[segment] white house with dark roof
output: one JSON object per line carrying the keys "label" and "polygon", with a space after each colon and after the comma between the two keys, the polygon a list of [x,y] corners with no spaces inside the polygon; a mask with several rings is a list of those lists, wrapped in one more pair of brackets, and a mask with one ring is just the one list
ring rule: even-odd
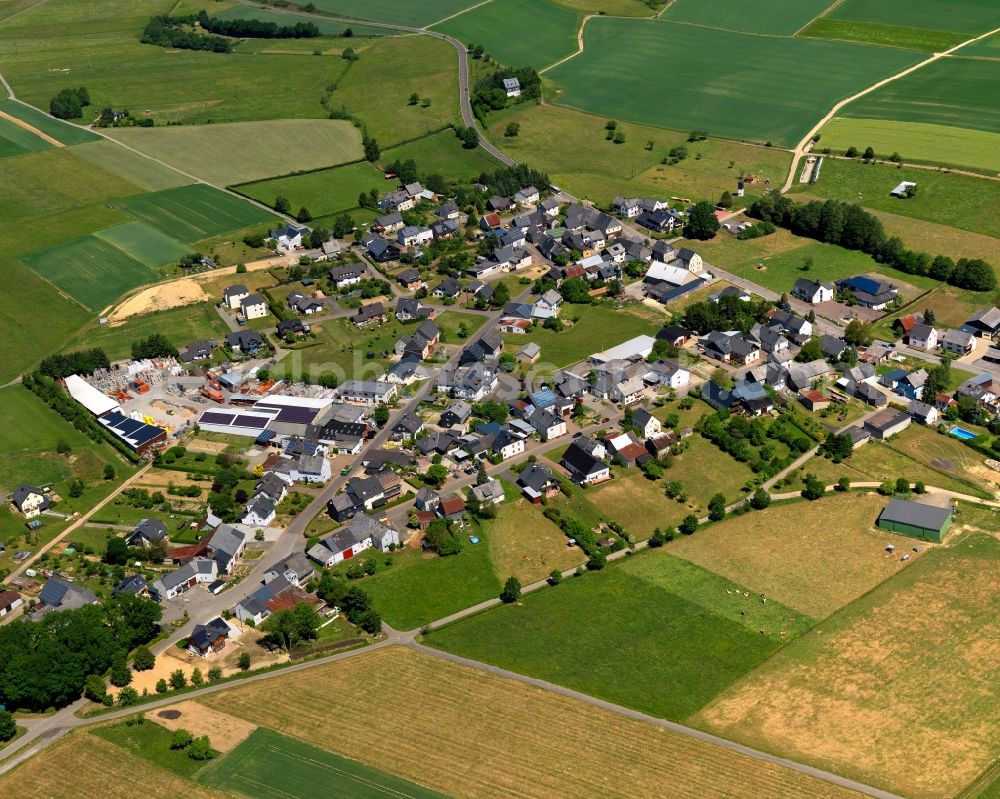
{"label": "white house with dark roof", "polygon": [[26,519],[31,519],[40,515],[49,505],[49,501],[40,489],[30,485],[22,484],[12,493],[10,501],[16,510]]}
{"label": "white house with dark roof", "polygon": [[514,77],[510,77],[502,80],[504,90],[507,97],[519,97],[521,93],[521,86],[518,78]]}
{"label": "white house with dark roof", "polygon": [[248,297],[250,292],[245,285],[239,284],[234,284],[223,289],[223,300],[226,306],[233,310],[239,309],[244,298]]}
{"label": "white house with dark roof", "polygon": [[240,303],[240,308],[242,316],[247,320],[251,320],[266,317],[268,314],[268,304],[264,297],[258,293],[253,293],[243,298]]}

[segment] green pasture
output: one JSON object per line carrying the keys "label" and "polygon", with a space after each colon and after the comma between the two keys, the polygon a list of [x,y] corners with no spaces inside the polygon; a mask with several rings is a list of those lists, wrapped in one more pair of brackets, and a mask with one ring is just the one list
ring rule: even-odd
{"label": "green pasture", "polygon": [[475,4],[477,0],[422,0],[416,3],[409,0],[321,0],[313,3],[318,10],[338,16],[418,27],[430,25],[447,17],[458,13]]}
{"label": "green pasture", "polygon": [[829,18],[863,21],[972,34],[982,33],[1000,25],[1000,13],[994,0],[846,0],[829,11]]}
{"label": "green pasture", "polygon": [[12,100],[2,100],[0,104],[0,110],[27,123],[65,145],[75,145],[99,140],[99,136],[89,131],[63,121],[54,118],[33,108]]}
{"label": "green pasture", "polygon": [[[823,167],[820,180],[814,185],[795,187],[797,192],[821,198],[829,198],[861,204],[870,208],[993,236],[1000,237],[1000,182],[945,172],[883,164],[865,164],[857,160],[828,160]],[[903,200],[890,196],[889,191],[903,180],[918,183],[918,196]]]}
{"label": "green pasture", "polygon": [[492,59],[513,67],[531,66],[539,69],[577,51],[577,33],[581,20],[580,14],[548,0],[492,0],[434,28],[453,36],[463,42],[481,45]]}
{"label": "green pasture", "polygon": [[900,153],[909,162],[925,162],[993,173],[1000,171],[1000,133],[909,121],[836,117],[821,130],[823,147],[828,147],[839,153],[852,146],[863,152],[870,145],[878,154]]}
{"label": "green pasture", "polygon": [[421,174],[440,174],[450,179],[461,180],[477,179],[482,172],[495,171],[499,164],[481,148],[471,149],[464,149],[451,128],[384,150],[381,159],[382,163],[390,163],[396,160],[414,159]]}
{"label": "green pasture", "polygon": [[830,0],[675,0],[662,15],[663,19],[722,29],[764,34],[791,36],[826,10]]}
{"label": "green pasture", "polygon": [[[211,14],[216,18],[225,20],[238,19],[252,19],[274,23],[281,26],[293,25],[305,21],[300,15],[269,8],[260,8],[239,5]],[[394,31],[383,28],[324,19],[318,16],[308,20],[316,25],[325,37],[340,37],[349,27],[354,37],[393,35]],[[344,40],[345,46],[352,43],[348,40]]]}
{"label": "green pasture", "polygon": [[277,222],[275,216],[235,197],[202,184],[195,184],[147,194],[120,201],[116,204],[131,215],[147,222],[173,238],[183,242],[191,242],[253,225]]}
{"label": "green pasture", "polygon": [[115,138],[134,148],[216,185],[231,185],[299,171],[331,166],[359,159],[363,156],[360,131],[346,120],[289,119],[196,126],[176,126],[149,128],[120,128],[109,131]]}
{"label": "green pasture", "polygon": [[[817,109],[829,108],[842,98],[917,61],[918,54],[895,49],[820,40],[750,35],[671,22],[598,18],[586,25],[584,53],[546,73],[562,89],[555,102],[610,117],[684,130],[702,130],[726,138],[770,141],[779,146],[794,146],[817,119]],[[684,53],[684,80],[650,80],[680,53]],[[826,77],[820,82],[814,78],[820,71]]]}
{"label": "green pasture", "polygon": [[957,57],[939,60],[897,81],[892,82],[848,105],[841,112],[843,116],[871,119],[934,124],[942,126],[1000,133],[1000,105],[995,101],[1000,94],[1000,71],[994,61]]}
{"label": "green pasture", "polygon": [[307,207],[315,218],[358,207],[359,194],[369,192],[373,187],[383,194],[391,184],[385,181],[381,173],[367,161],[302,175],[279,178],[242,185],[236,188],[240,193],[265,204],[273,205],[279,195],[289,199],[295,209]]}
{"label": "green pasture", "polygon": [[156,279],[157,275],[153,270],[115,246],[96,236],[90,235],[67,241],[49,248],[21,256],[24,263],[65,293],[92,311],[99,311],[130,290]]}
{"label": "green pasture", "polygon": [[[258,728],[235,749],[212,764],[198,775],[198,781],[209,787],[259,799],[269,799],[280,796],[289,799],[320,799],[333,796],[349,799],[383,799],[390,796],[399,799],[444,799],[443,795],[383,771],[343,757],[264,728]],[[377,759],[377,753],[368,753],[372,758]]]}
{"label": "green pasture", "polygon": [[0,158],[4,158],[42,150],[50,148],[52,145],[29,131],[6,119],[0,118]]}
{"label": "green pasture", "polygon": [[706,570],[662,552],[650,551],[610,565],[600,572],[566,580],[558,586],[525,596],[518,604],[494,608],[429,634],[424,640],[429,645],[553,682],[671,720],[685,719],[769,657],[784,644],[812,626],[812,620],[775,602],[760,603],[755,594],[745,599],[742,587]]}
{"label": "green pasture", "polygon": [[176,261],[189,252],[188,248],[160,231],[143,222],[136,221],[127,223],[100,231],[94,234],[99,239],[117,248],[147,267],[156,267]]}
{"label": "green pasture", "polygon": [[112,141],[102,140],[93,143],[78,145],[72,148],[72,154],[94,165],[111,174],[128,181],[144,191],[158,191],[179,186],[190,184],[192,180],[178,172],[130,150]]}
{"label": "green pasture", "polygon": [[949,49],[967,38],[965,34],[900,26],[892,24],[827,18],[815,20],[798,35],[814,38],[836,39],[933,52],[937,52]]}

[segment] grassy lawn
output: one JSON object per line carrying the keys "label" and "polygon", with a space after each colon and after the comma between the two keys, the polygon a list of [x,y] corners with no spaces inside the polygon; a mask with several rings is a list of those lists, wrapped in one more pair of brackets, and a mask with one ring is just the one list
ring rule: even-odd
{"label": "grassy lawn", "polygon": [[[1000,236],[1000,183],[973,177],[908,167],[900,168],[883,164],[867,164],[851,160],[829,160],[824,165],[820,181],[799,191],[821,199],[829,198],[861,204],[870,208],[996,237]],[[904,201],[891,197],[888,192],[902,181],[918,182],[918,196]]]}
{"label": "grassy lawn", "polygon": [[[934,547],[923,557],[780,652],[696,716],[692,722],[727,737],[862,780],[871,785],[921,799],[944,799],[979,776],[996,759],[996,744],[1000,737],[1000,696],[993,689],[1000,674],[1000,661],[986,653],[994,651],[1000,634],[995,593],[1000,555],[1000,543],[989,535],[967,534],[947,547]],[[904,740],[908,757],[897,757],[898,748]]]}
{"label": "grassy lawn", "polygon": [[907,162],[924,162],[994,173],[1000,170],[1000,133],[959,127],[925,123],[915,120],[837,117],[822,129],[822,145],[840,154],[853,145],[862,151],[869,145],[878,153],[901,153]]}
{"label": "grassy lawn", "polygon": [[414,326],[405,326],[390,316],[391,321],[376,327],[360,329],[346,319],[330,320],[313,327],[317,343],[295,349],[278,364],[276,370],[287,375],[318,375],[328,372],[333,372],[343,378],[369,379],[381,375],[390,363],[394,345],[401,336],[412,332]]}
{"label": "grassy lawn", "polygon": [[[950,253],[955,257],[980,258],[992,263],[996,257],[996,239],[990,236],[965,230],[959,228],[918,219],[891,212],[867,209],[880,220],[889,235],[897,235],[904,241],[907,247],[920,251]],[[970,292],[970,296],[980,296],[974,292]]]}
{"label": "grassy lawn", "polygon": [[[491,138],[515,159],[542,167],[557,185],[592,201],[608,204],[618,195],[717,199],[724,190],[733,191],[740,173],[780,182],[787,173],[790,163],[790,154],[779,149],[758,147],[714,138],[692,144],[686,142],[688,133],[654,126],[618,121],[627,141],[619,145],[606,141],[605,116],[557,106],[523,104],[490,118]],[[688,157],[672,167],[660,163],[670,150],[679,146],[688,147]],[[508,122],[517,122],[520,127],[517,137],[504,137]],[[748,186],[748,197],[765,189]]]}
{"label": "grassy lawn", "polygon": [[479,544],[470,544],[466,534],[462,551],[456,555],[444,557],[424,557],[420,549],[405,548],[390,556],[392,566],[356,582],[371,595],[375,606],[389,625],[401,630],[410,630],[498,595],[501,587],[491,559],[491,549],[488,532],[478,532]]}
{"label": "grassy lawn", "polygon": [[566,537],[555,524],[542,515],[541,509],[520,498],[499,506],[497,520],[482,522],[488,532],[490,555],[497,575],[502,579],[514,575],[525,585],[547,577],[554,568],[563,571],[580,564],[586,559],[578,548],[568,546]]}
{"label": "grassy lawn", "polygon": [[[481,314],[464,313],[461,311],[449,310],[441,313],[433,321],[440,329],[442,342],[448,344],[458,344],[473,338],[489,318]],[[464,338],[459,335],[459,327],[465,325],[467,333]]]}
{"label": "grassy lawn", "polygon": [[504,334],[505,346],[519,348],[529,341],[537,342],[541,348],[540,363],[563,367],[580,362],[592,354],[609,348],[638,335],[655,335],[658,326],[637,317],[616,312],[609,304],[588,305],[571,305],[564,308],[561,317],[565,322],[579,316],[579,321],[560,332],[545,329],[536,324],[528,334]]}
{"label": "grassy lawn", "polygon": [[156,128],[120,128],[111,130],[112,135],[130,146],[218,185],[241,183],[302,170],[315,169],[361,159],[361,133],[349,121],[290,119],[202,126],[176,126]]}
{"label": "grassy lawn", "polygon": [[[564,90],[556,100],[561,104],[612,117],[681,130],[703,130],[727,138],[774,143],[778,146],[794,146],[816,120],[815,109],[832,107],[836,101],[870,84],[874,76],[888,76],[918,61],[920,53],[848,43],[754,35],[665,21],[610,19],[593,19],[584,30],[585,52],[545,73]],[[650,82],[647,76],[681,50],[686,53],[685,70],[692,80]],[[819,83],[811,78],[816,69],[822,69],[827,79]],[[736,74],[730,69],[733,61],[742,65]],[[622,52],[632,53],[632,58],[621,59]],[[776,94],[773,87],[781,85],[783,90]],[[717,58],[724,51],[726,59]]]}
{"label": "grassy lawn", "polygon": [[[935,314],[937,326],[960,327],[978,310],[989,304],[989,300],[981,293],[959,289],[944,283],[923,296],[915,303],[877,322],[873,329],[876,337],[888,341],[894,341],[899,338],[899,333],[892,328],[893,321],[904,315],[917,311],[922,312],[927,308],[931,308]],[[953,369],[956,373],[965,375],[964,379],[969,375],[958,369]]]}
{"label": "grassy lawn", "polygon": [[887,556],[883,547],[894,542],[901,552],[909,551],[914,542],[908,538],[874,530],[874,523],[888,499],[871,494],[844,494],[829,497],[806,505],[800,502],[777,505],[765,510],[727,519],[689,537],[680,538],[668,545],[669,553],[735,581],[814,619],[824,619],[907,566],[898,556]]}
{"label": "grassy lawn", "polygon": [[373,187],[381,192],[386,191],[388,185],[380,173],[368,161],[297,176],[274,179],[238,186],[239,193],[272,206],[278,196],[284,196],[297,208],[305,206],[315,216],[332,214],[357,207],[359,194],[369,192]]}
{"label": "grassy lawn", "polygon": [[785,642],[811,627],[811,621],[777,603],[744,598],[742,587],[680,559],[654,550],[628,558],[598,573],[568,580],[559,586],[528,595],[515,605],[498,607],[430,634],[425,640],[430,645],[561,684],[669,719],[683,720],[776,651]]}
{"label": "grassy lawn", "polygon": [[499,62],[513,67],[530,66],[540,69],[577,51],[576,33],[582,18],[580,14],[549,0],[494,0],[434,27],[465,42],[470,42],[484,47],[488,56]]}
{"label": "grassy lawn", "polygon": [[[985,457],[949,434],[942,434],[933,429],[920,425],[913,424],[890,441],[889,445],[895,450],[930,469],[939,470],[959,480],[971,483],[990,496],[994,496],[1000,488],[1000,474],[984,466]],[[988,435],[985,430],[976,430]]]}
{"label": "grassy lawn", "polygon": [[155,765],[180,777],[191,779],[206,763],[189,758],[186,751],[171,749],[170,745],[173,733],[156,723],[148,721],[130,727],[122,723],[94,728],[92,734],[109,742],[132,755],[149,761]]}
{"label": "grassy lawn", "polygon": [[383,151],[381,163],[386,164],[399,160],[414,159],[421,174],[440,174],[458,180],[478,180],[478,176],[485,171],[495,171],[499,164],[481,148],[470,150],[463,147],[452,130],[448,129],[406,143],[391,147]]}
{"label": "grassy lawn", "polygon": [[163,334],[181,350],[187,343],[198,339],[219,340],[225,337],[228,329],[210,301],[178,308],[132,317],[117,325],[99,325],[95,322],[85,328],[65,349],[70,350],[83,346],[98,346],[104,349],[111,360],[130,357],[132,342],[155,333]]}

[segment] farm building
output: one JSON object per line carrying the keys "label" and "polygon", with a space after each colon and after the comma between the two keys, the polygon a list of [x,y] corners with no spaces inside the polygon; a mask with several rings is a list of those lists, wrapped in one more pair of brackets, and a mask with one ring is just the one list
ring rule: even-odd
{"label": "farm building", "polygon": [[941,542],[946,531],[952,520],[952,510],[915,502],[897,499],[892,501],[884,508],[877,521],[877,527],[903,535],[930,541]]}

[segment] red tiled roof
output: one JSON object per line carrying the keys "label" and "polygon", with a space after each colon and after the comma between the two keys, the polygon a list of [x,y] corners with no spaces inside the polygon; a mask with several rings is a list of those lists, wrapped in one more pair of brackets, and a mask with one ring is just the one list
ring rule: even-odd
{"label": "red tiled roof", "polygon": [[800,392],[800,395],[812,402],[820,402],[828,399],[821,391],[810,389],[805,389]]}
{"label": "red tiled roof", "polygon": [[641,456],[646,454],[646,450],[641,444],[631,443],[619,450],[617,454],[624,460],[634,460]]}
{"label": "red tiled roof", "polygon": [[0,608],[6,608],[10,606],[15,602],[21,598],[20,593],[13,591],[4,591],[0,593]]}
{"label": "red tiled roof", "polygon": [[462,498],[454,497],[442,501],[441,506],[442,512],[446,515],[451,515],[457,513],[463,512],[465,507]]}
{"label": "red tiled roof", "polygon": [[266,605],[273,614],[282,610],[287,610],[304,601],[314,605],[320,604],[320,600],[315,596],[307,594],[299,588],[292,586],[284,590],[265,602]]}

